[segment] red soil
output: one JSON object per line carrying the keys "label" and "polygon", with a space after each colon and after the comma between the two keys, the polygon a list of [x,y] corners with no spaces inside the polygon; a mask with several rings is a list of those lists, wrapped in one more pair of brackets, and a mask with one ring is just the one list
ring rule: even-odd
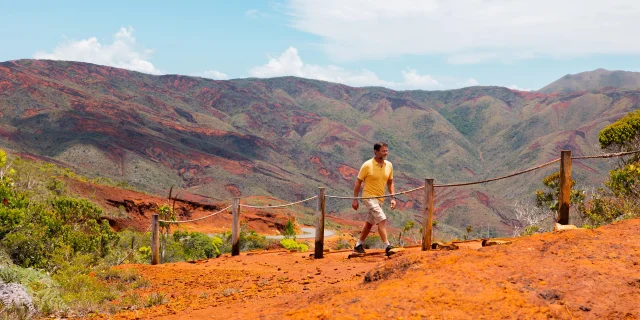
{"label": "red soil", "polygon": [[[380,255],[363,258],[347,258],[348,252],[326,253],[324,259],[314,260],[306,253],[269,252],[262,254],[243,253],[236,257],[225,256],[195,263],[179,263],[159,265],[128,265],[121,268],[135,268],[151,283],[149,287],[136,290],[143,297],[155,292],[165,294],[169,299],[167,304],[139,310],[122,312],[108,318],[127,319],[365,319],[580,319],[640,319],[640,241],[636,238],[640,231],[640,219],[625,221],[593,230],[582,229],[542,234],[514,239],[511,244],[452,251],[422,251],[418,248],[408,249],[389,258]],[[465,243],[466,247],[473,248],[472,243]]]}
{"label": "red soil", "polygon": [[[101,185],[82,182],[71,179],[66,179],[67,185],[72,193],[87,198],[102,207],[106,212],[104,217],[109,220],[111,227],[118,231],[128,228],[132,228],[138,231],[149,231],[152,215],[156,213],[159,206],[168,204],[173,206],[173,201],[169,202],[167,198]],[[262,234],[279,234],[289,219],[296,220],[294,211],[286,209],[263,209],[241,208],[241,223],[246,223],[248,228]],[[181,190],[178,192],[174,190],[174,197],[177,193],[179,199],[175,203],[175,211],[178,216],[178,220],[190,220],[210,215],[230,205],[230,203],[215,201],[200,196],[187,193]],[[177,228],[206,233],[220,233],[231,230],[232,222],[231,210],[227,210],[209,218],[189,223],[181,223]],[[262,197],[249,197],[242,200],[250,204],[257,203],[272,204],[282,204],[280,200]]]}
{"label": "red soil", "polygon": [[[147,287],[134,290],[143,298],[153,293],[162,293],[169,299],[166,304],[100,317],[120,319],[199,319],[203,318],[244,319],[425,319],[494,319],[498,318],[547,319],[640,319],[640,241],[636,238],[640,231],[640,218],[621,222],[594,230],[579,229],[517,238],[510,244],[481,248],[479,241],[459,243],[460,251],[422,251],[418,248],[410,248],[389,258],[380,255],[348,259],[349,250],[325,253],[325,259],[313,260],[309,253],[292,253],[280,251],[244,252],[238,257],[225,256],[193,263],[178,263],[159,265],[125,265],[118,268],[136,268],[151,284]],[[163,198],[120,189],[68,180],[69,188],[107,208],[114,208],[112,203],[129,201],[131,210],[126,218],[110,219],[115,228],[131,226],[139,230],[147,229],[153,211],[151,204],[160,205],[168,202]],[[295,212],[284,210],[245,210],[241,210],[243,220],[260,233],[275,233]],[[230,230],[231,215],[223,213],[209,219],[181,226],[187,229],[210,233]],[[337,240],[351,242],[350,233],[360,228],[362,224],[336,217],[327,217],[328,221],[347,226],[349,234],[328,238],[324,248],[334,248]],[[178,213],[188,209],[193,219],[213,212],[194,207],[188,202],[177,202]],[[276,199],[256,197],[244,200],[251,204],[279,204]],[[206,198],[180,193],[186,201],[207,202]],[[227,207],[226,203],[213,203],[218,208]]]}

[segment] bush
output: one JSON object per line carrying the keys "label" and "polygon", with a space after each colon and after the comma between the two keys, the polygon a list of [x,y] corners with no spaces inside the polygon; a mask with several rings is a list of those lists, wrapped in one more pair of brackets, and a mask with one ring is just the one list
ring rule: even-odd
{"label": "bush", "polygon": [[221,239],[214,240],[208,236],[202,233],[181,231],[178,230],[173,233],[174,241],[182,243],[184,249],[185,257],[190,260],[196,260],[200,259],[218,257],[220,254],[219,248],[216,246],[216,242],[221,244]]}
{"label": "bush", "polygon": [[295,250],[300,252],[304,252],[308,251],[308,247],[306,244],[300,243],[299,243],[293,239],[291,239],[285,238],[280,241],[280,243],[285,249],[290,250]]}
{"label": "bush", "polygon": [[168,299],[164,293],[157,293],[155,292],[148,296],[145,302],[145,306],[148,307],[165,304],[168,302]]}
{"label": "bush", "polygon": [[[593,225],[597,226],[621,219],[640,216],[640,154],[636,153],[617,158],[619,167],[610,171],[610,178],[605,184],[608,190],[599,189],[583,211]],[[640,111],[636,109],[600,131],[598,136],[601,148],[606,150],[615,152],[636,150],[640,149],[640,140],[637,136],[640,132]]]}
{"label": "bush", "polygon": [[[259,249],[265,249],[269,243],[265,237],[258,234],[253,230],[247,230],[246,225],[242,225],[239,236],[241,251],[247,251]],[[232,244],[232,231],[227,231],[222,235],[224,242],[220,249],[221,252],[226,253],[231,252]]]}
{"label": "bush", "polygon": [[0,280],[5,283],[14,283],[22,285],[33,299],[34,306],[41,314],[49,314],[57,311],[66,310],[66,305],[62,299],[58,284],[49,276],[46,273],[28,268],[22,268],[18,266],[6,266],[0,268]]}
{"label": "bush", "polygon": [[[5,153],[0,150],[0,280],[22,286],[33,299],[34,305],[43,316],[54,314],[65,317],[70,310],[76,316],[84,316],[91,312],[102,312],[115,309],[115,305],[108,303],[129,287],[134,288],[148,286],[148,282],[133,272],[108,270],[109,265],[120,261],[129,254],[131,261],[149,260],[148,236],[129,230],[122,233],[122,238],[111,229],[107,220],[101,218],[103,213],[99,207],[87,200],[65,196],[64,183],[55,175],[66,175],[78,179],[82,178],[51,165],[15,158],[8,161]],[[181,243],[174,243],[176,259],[183,260],[184,255]],[[0,305],[0,319],[5,319],[8,311]],[[21,317],[19,309],[7,317]],[[202,236],[194,237],[203,240]]]}
{"label": "bush", "polygon": [[[536,206],[540,208],[547,208],[552,211],[557,212],[559,208],[560,178],[560,171],[557,171],[546,177],[542,181],[548,191],[536,190]],[[578,209],[582,205],[585,199],[585,193],[583,190],[575,189],[576,181],[571,179],[570,196],[570,203],[577,205]]]}
{"label": "bush", "polygon": [[588,218],[591,225],[597,227],[620,219],[636,217],[640,216],[639,206],[637,202],[627,197],[616,197],[609,194],[603,189],[598,189],[589,203],[583,210],[584,215]]}
{"label": "bush", "polygon": [[540,227],[536,225],[532,225],[525,227],[524,231],[519,235],[523,236],[530,236],[536,233],[540,230]]}
{"label": "bush", "polygon": [[23,224],[26,217],[26,213],[24,209],[14,209],[3,206],[0,206],[0,239],[2,239],[9,233],[13,231],[21,225]]}
{"label": "bush", "polygon": [[285,238],[291,238],[295,239],[296,234],[294,225],[291,219],[290,218],[287,222],[283,231],[283,234]]}
{"label": "bush", "polygon": [[363,247],[367,249],[376,248],[381,248],[383,243],[379,235],[369,235],[365,240],[363,243]]}
{"label": "bush", "polygon": [[332,249],[336,250],[349,249],[353,248],[353,242],[343,238],[341,238],[337,241],[336,241],[332,247]]}

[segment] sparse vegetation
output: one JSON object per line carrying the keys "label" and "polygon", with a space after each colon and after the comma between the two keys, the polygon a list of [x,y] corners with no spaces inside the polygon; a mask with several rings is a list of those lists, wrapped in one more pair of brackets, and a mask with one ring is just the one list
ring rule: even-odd
{"label": "sparse vegetation", "polygon": [[[115,233],[104,218],[105,212],[89,200],[75,197],[69,194],[64,182],[57,176],[62,172],[64,177],[78,177],[69,171],[50,165],[9,156],[0,149],[0,280],[4,283],[15,283],[24,287],[38,313],[43,316],[54,315],[65,317],[70,314],[82,316],[97,312],[116,312],[122,308],[138,308],[166,303],[166,297],[161,294],[151,295],[144,300],[130,290],[148,286],[149,282],[130,269],[113,269],[112,266],[123,262],[148,263],[150,259],[150,235],[130,230]],[[165,243],[166,259],[176,261],[214,257],[220,254],[219,248],[224,244],[222,239],[198,233],[177,230]],[[27,316],[22,307],[3,306],[3,315],[13,319]],[[171,219],[172,210],[167,206],[160,207],[165,219]],[[250,239],[260,237],[254,233],[246,236]],[[164,231],[168,233],[169,229],[166,225]],[[258,240],[251,241],[254,245]]]}
{"label": "sparse vegetation", "polygon": [[154,292],[146,298],[145,305],[145,307],[150,307],[158,305],[166,304],[168,301],[168,299],[165,294],[160,292],[161,293]]}
{"label": "sparse vegetation", "polygon": [[283,233],[284,236],[286,240],[287,239],[291,238],[295,240],[296,237],[295,236],[296,234],[294,225],[291,219],[289,219],[285,225],[285,227]]}
{"label": "sparse vegetation", "polygon": [[383,243],[379,235],[373,235],[369,234],[363,243],[363,247],[367,249],[377,248],[381,248],[383,247]]}
{"label": "sparse vegetation", "polygon": [[178,230],[173,233],[174,240],[177,242],[181,242],[184,249],[184,254],[187,260],[194,260],[217,257],[221,254],[219,247],[222,243],[222,239],[215,237],[210,237],[202,233],[196,232],[187,232]]}
{"label": "sparse vegetation", "polygon": [[300,252],[304,252],[308,251],[308,247],[306,244],[302,243],[298,243],[295,239],[285,238],[280,241],[280,243],[285,249],[290,250],[295,250]]}
{"label": "sparse vegetation", "polygon": [[[609,179],[605,183],[605,187],[597,189],[592,198],[583,209],[583,213],[588,219],[591,225],[596,226],[609,223],[621,219],[631,218],[640,216],[640,154],[636,153],[617,158],[617,167],[610,171]],[[640,111],[636,110],[601,130],[598,136],[601,148],[610,152],[620,152],[640,150]]]}

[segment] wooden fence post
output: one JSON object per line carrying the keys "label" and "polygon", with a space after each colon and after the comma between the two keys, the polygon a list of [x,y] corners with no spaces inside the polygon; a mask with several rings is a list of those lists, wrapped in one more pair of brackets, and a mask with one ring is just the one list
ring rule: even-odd
{"label": "wooden fence post", "polygon": [[324,242],[325,213],[326,208],[325,187],[318,187],[318,198],[316,216],[316,224],[315,247],[314,258],[319,259],[323,258]]}
{"label": "wooden fence post", "polygon": [[560,178],[560,183],[558,215],[558,224],[565,225],[569,224],[569,214],[570,204],[571,186],[572,180],[571,175],[572,171],[572,167],[571,150],[562,150],[561,153]]}
{"label": "wooden fence post", "polygon": [[240,212],[240,198],[234,197],[232,204],[232,256],[236,256],[240,254],[240,245],[239,241],[240,235],[240,220],[239,216]]}
{"label": "wooden fence post", "polygon": [[424,219],[423,226],[422,251],[431,250],[432,240],[432,226],[433,222],[434,200],[434,179],[425,179],[425,203],[423,209],[423,215]]}
{"label": "wooden fence post", "polygon": [[152,259],[151,264],[156,266],[159,262],[159,243],[160,245],[159,236],[159,215],[157,214],[153,214],[152,217],[152,242],[151,240],[152,248]]}

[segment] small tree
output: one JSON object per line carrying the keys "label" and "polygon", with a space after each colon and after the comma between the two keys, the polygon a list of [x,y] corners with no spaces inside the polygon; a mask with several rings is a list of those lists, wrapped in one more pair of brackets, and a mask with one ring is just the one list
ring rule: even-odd
{"label": "small tree", "polygon": [[[558,171],[546,177],[542,181],[547,190],[546,191],[540,190],[536,190],[536,207],[548,209],[555,213],[556,222],[558,218],[557,214],[559,207],[560,177],[560,172]],[[576,181],[571,179],[570,203],[575,204],[574,209],[579,214],[583,211],[585,196],[585,190],[574,189]]]}
{"label": "small tree", "polygon": [[399,234],[398,239],[398,244],[401,246],[405,245],[402,239],[403,235],[406,235],[411,233],[411,232],[415,227],[415,222],[412,220],[407,220],[404,225],[402,229]]}
{"label": "small tree", "polygon": [[[171,223],[163,222],[159,223],[161,239],[160,244],[161,257],[164,262],[165,251],[167,239],[168,239],[170,232]],[[172,221],[176,221],[176,216],[174,210],[170,206],[166,204],[158,207],[157,211],[159,216],[159,220]]]}
{"label": "small tree", "polygon": [[473,227],[471,226],[466,226],[466,234],[464,236],[465,240],[468,240],[469,239],[471,234],[473,230]]}
{"label": "small tree", "polygon": [[283,231],[284,238],[287,239],[291,238],[295,240],[296,238],[296,234],[294,224],[290,218],[285,225],[285,227]]}
{"label": "small tree", "polygon": [[[593,225],[597,226],[627,217],[636,217],[640,215],[640,153],[633,153],[625,156],[616,158],[618,163],[617,168],[611,170],[609,179],[605,184],[606,188],[599,188],[595,193],[588,206],[584,209],[584,213]],[[622,118],[601,130],[598,136],[601,148],[608,151],[617,152],[635,151],[640,149],[640,111],[636,110],[626,115]]]}

